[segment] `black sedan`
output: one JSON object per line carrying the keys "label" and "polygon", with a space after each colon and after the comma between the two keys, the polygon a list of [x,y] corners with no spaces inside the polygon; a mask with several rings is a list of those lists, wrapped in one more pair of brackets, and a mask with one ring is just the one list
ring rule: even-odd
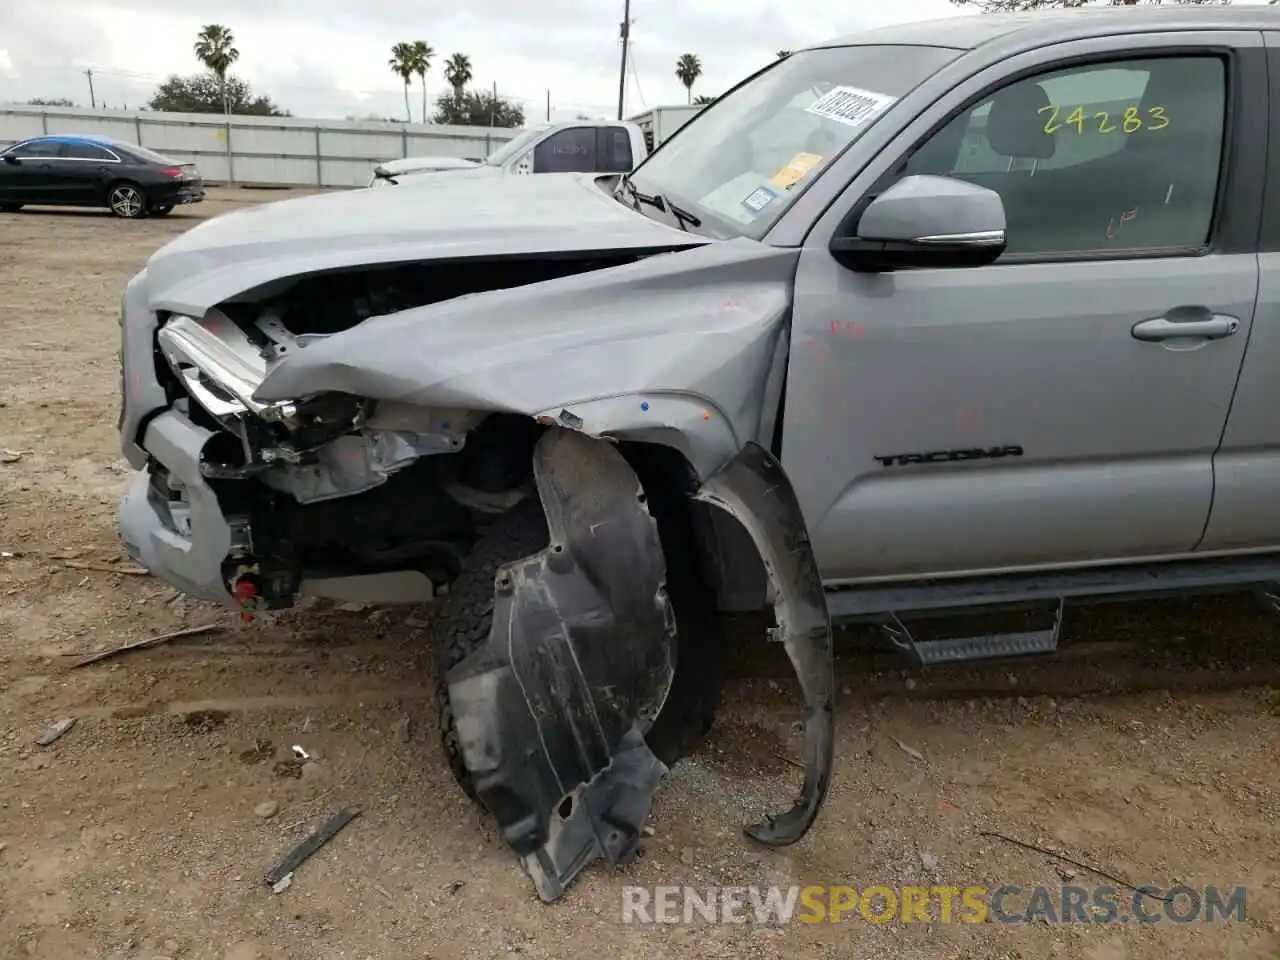
{"label": "black sedan", "polygon": [[0,153],[0,212],[15,212],[25,205],[51,205],[108,207],[115,216],[130,218],[168,214],[176,205],[199,202],[204,198],[203,181],[195,165],[180,163],[146,148],[104,137],[87,135],[52,135],[33,138],[14,144]]}

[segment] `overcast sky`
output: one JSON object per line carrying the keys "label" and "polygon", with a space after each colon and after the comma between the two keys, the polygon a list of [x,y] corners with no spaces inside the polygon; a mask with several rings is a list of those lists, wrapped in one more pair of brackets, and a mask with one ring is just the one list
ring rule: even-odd
{"label": "overcast sky", "polygon": [[[477,86],[497,84],[500,95],[523,101],[529,120],[542,118],[548,88],[557,120],[582,112],[612,117],[616,108],[623,0],[474,0],[454,5],[382,0],[81,0],[0,0],[0,102],[64,96],[88,106],[87,68],[93,68],[98,104],[135,107],[146,102],[158,81],[171,72],[190,73],[200,69],[191,49],[200,26],[214,21],[232,28],[241,57],[232,71],[297,116],[338,117],[353,115],[404,116],[402,87],[387,65],[392,43],[425,38],[438,53],[426,79],[431,97],[444,90],[443,60],[457,51],[470,56]],[[685,102],[685,91],[674,76],[675,60],[685,51],[699,55],[705,72],[693,92],[715,95],[770,60],[779,48],[794,48],[873,25],[966,13],[948,0],[787,0],[632,0],[632,45],[636,74],[628,78],[627,114],[660,104]],[[410,99],[417,119],[421,96],[415,80]]]}

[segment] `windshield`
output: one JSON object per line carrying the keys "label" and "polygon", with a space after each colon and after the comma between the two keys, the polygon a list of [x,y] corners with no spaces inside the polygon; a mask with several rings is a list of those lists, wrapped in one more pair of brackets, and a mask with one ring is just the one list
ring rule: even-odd
{"label": "windshield", "polygon": [[543,132],[549,128],[546,124],[528,130],[519,136],[507,142],[484,160],[485,164],[500,167],[526,147]]}
{"label": "windshield", "polygon": [[842,47],[802,51],[789,56],[706,108],[636,170],[632,179],[640,192],[661,197],[713,223],[711,234],[762,236],[795,198],[845,148],[869,129],[898,99],[962,52],[936,47],[883,45]]}

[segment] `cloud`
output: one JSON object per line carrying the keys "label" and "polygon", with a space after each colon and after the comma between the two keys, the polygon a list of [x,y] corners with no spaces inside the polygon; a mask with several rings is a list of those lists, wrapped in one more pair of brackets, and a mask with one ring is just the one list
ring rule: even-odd
{"label": "cloud", "polygon": [[[426,17],[410,16],[402,0],[190,0],[162,6],[151,0],[0,0],[0,32],[12,63],[0,72],[0,100],[66,96],[80,103],[88,100],[86,69],[93,69],[96,99],[114,106],[142,104],[165,74],[199,70],[191,49],[200,26],[215,21],[233,29],[241,56],[233,71],[299,117],[374,113],[400,117],[404,112],[402,86],[386,65],[392,43],[424,38],[437,50],[437,62],[426,78],[430,97],[443,90],[442,61],[454,51],[469,55],[478,86],[496,85],[501,95],[521,100],[531,118],[542,115],[548,89],[556,112],[613,114],[616,109],[622,3],[593,0],[472,0],[464,7],[437,7]],[[685,102],[685,91],[674,76],[675,61],[683,52],[697,53],[705,70],[694,92],[717,94],[772,59],[777,49],[799,47],[867,26],[956,14],[950,0],[898,0],[894,3],[834,5],[827,0],[794,0],[787,4],[757,0],[683,0],[679,3],[638,0],[632,4],[634,73],[627,81],[628,114],[659,103]],[[416,116],[421,95],[415,81],[409,97]]]}

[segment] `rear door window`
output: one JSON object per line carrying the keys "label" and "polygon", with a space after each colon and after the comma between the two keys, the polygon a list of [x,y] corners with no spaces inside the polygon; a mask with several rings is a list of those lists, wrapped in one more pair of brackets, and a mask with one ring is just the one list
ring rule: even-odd
{"label": "rear door window", "polygon": [[78,160],[111,161],[117,159],[104,148],[84,143],[63,143],[62,158]]}
{"label": "rear door window", "polygon": [[534,172],[539,173],[566,172],[593,172],[597,170],[596,128],[592,127],[578,127],[559,130],[536,145],[534,152]]}
{"label": "rear door window", "polygon": [[600,164],[597,169],[601,172],[611,173],[620,172],[629,172],[634,165],[629,132],[623,127],[603,127],[598,131]]}

